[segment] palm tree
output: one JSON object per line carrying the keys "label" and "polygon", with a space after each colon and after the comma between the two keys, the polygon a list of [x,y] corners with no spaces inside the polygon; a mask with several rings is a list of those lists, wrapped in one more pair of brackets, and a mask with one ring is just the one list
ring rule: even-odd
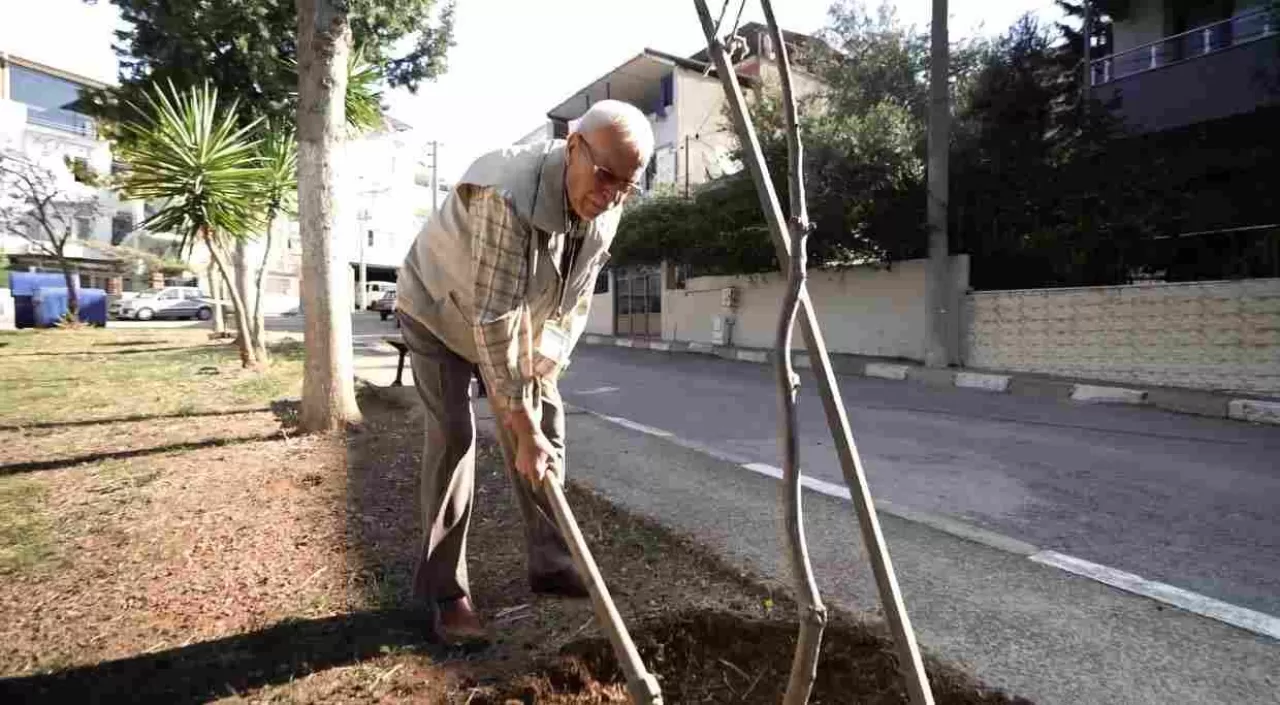
{"label": "palm tree", "polygon": [[295,129],[290,125],[276,125],[269,121],[265,125],[257,153],[260,170],[259,199],[265,209],[264,244],[261,264],[256,276],[252,326],[254,343],[262,353],[266,350],[262,342],[265,324],[262,302],[264,295],[265,272],[269,262],[274,222],[280,214],[296,216],[297,196],[297,165],[298,155]]}
{"label": "palm tree", "polygon": [[239,330],[239,351],[244,367],[255,367],[260,361],[253,346],[243,298],[229,276],[225,250],[229,243],[248,237],[258,224],[261,174],[257,160],[257,141],[251,136],[259,121],[240,126],[235,103],[220,107],[217,91],[208,84],[179,93],[170,82],[167,92],[157,85],[147,96],[147,107],[134,109],[143,117],[122,127],[132,138],[121,145],[121,157],[126,167],[120,178],[120,189],[125,197],[165,204],[141,225],[150,229],[182,234],[182,251],[189,252],[198,241],[204,244],[232,299]]}
{"label": "palm tree", "polygon": [[344,96],[346,126],[353,132],[362,133],[377,129],[383,125],[383,113],[379,86],[383,78],[380,69],[366,59],[364,48],[357,45],[349,55],[347,63],[347,84]]}

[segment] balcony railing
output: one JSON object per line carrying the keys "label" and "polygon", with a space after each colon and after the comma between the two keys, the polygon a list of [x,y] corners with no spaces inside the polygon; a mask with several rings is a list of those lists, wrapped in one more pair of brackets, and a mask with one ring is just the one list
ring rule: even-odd
{"label": "balcony railing", "polygon": [[1271,8],[1261,8],[1136,47],[1091,62],[1090,81],[1095,86],[1176,63],[1189,60],[1275,35],[1280,32],[1280,24]]}
{"label": "balcony railing", "polygon": [[56,109],[41,109],[28,106],[27,121],[30,124],[54,129],[84,137],[94,137],[96,133],[96,125],[93,119],[78,113],[66,110]]}

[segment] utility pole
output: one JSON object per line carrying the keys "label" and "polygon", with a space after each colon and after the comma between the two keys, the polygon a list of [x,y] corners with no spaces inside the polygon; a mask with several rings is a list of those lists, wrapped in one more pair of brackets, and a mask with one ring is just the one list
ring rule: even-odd
{"label": "utility pole", "polygon": [[1091,55],[1092,25],[1092,0],[1083,0],[1083,81],[1081,91],[1083,109],[1087,111],[1087,104],[1091,90],[1092,78]]}
{"label": "utility pole", "polygon": [[928,153],[927,194],[928,256],[926,276],[926,321],[925,362],[928,367],[942,368],[956,362],[952,332],[955,304],[951,284],[948,236],[948,187],[950,114],[949,97],[949,51],[947,21],[947,0],[934,0],[931,30],[930,95],[927,149]]}
{"label": "utility pole", "polygon": [[367,283],[368,285],[366,258],[365,250],[366,240],[373,231],[367,228],[364,232],[359,233],[360,237],[359,260],[359,284],[360,288],[358,300],[360,310],[367,310],[368,306],[367,293]]}
{"label": "utility pole", "polygon": [[684,160],[685,172],[684,197],[689,199],[690,191],[689,177],[690,175],[690,162],[691,158],[690,153],[690,136],[686,133],[685,140],[685,149]]}

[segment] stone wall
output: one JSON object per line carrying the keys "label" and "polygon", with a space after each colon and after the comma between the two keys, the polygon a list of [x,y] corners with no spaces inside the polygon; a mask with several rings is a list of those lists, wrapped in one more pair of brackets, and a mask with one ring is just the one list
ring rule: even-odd
{"label": "stone wall", "polygon": [[1248,280],[1081,288],[977,292],[965,297],[965,365],[978,368],[1040,373],[1122,382],[1263,394],[1280,394],[1280,279]]}

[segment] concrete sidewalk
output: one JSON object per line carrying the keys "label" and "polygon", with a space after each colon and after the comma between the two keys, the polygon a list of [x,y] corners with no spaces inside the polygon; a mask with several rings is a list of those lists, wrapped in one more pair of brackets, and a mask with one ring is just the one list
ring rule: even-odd
{"label": "concrete sidewalk", "polygon": [[[1280,400],[1261,396],[1059,377],[1047,375],[971,369],[931,369],[915,363],[833,352],[830,356],[836,374],[863,376],[935,386],[968,388],[998,393],[1081,402],[1141,405],[1182,413],[1257,423],[1280,424]],[[641,338],[618,337],[586,334],[581,341],[586,344],[651,350],[659,352],[710,355],[732,360],[771,365],[773,358],[772,350]],[[795,365],[799,368],[810,367],[808,353],[797,352]]]}
{"label": "concrete sidewalk", "polygon": [[[882,514],[881,519],[915,629],[927,651],[967,667],[983,680],[1044,704],[1121,703],[1164,705],[1171,703],[1280,703],[1280,643],[1029,561],[1019,554],[964,540],[922,524]],[[620,506],[668,526],[786,590],[791,582],[782,550],[778,482],[648,434],[631,431],[583,412],[570,417],[570,477],[591,487]],[[805,498],[809,545],[825,599],[850,611],[879,612],[878,600],[850,502],[808,492]]]}

